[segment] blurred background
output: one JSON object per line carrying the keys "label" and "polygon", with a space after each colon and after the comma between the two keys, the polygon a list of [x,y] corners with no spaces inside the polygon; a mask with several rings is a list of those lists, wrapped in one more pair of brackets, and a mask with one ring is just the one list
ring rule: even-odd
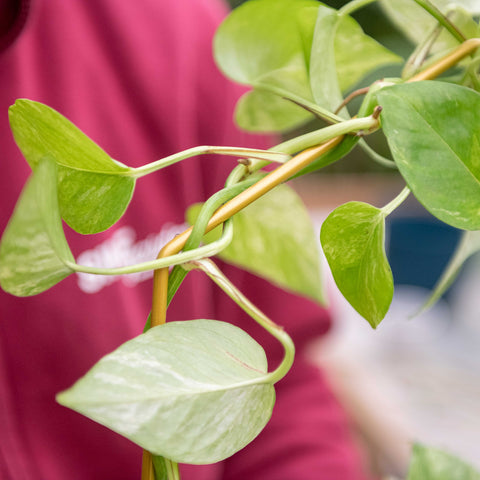
{"label": "blurred background", "polygon": [[[438,221],[411,197],[387,219],[387,252],[395,280],[395,296],[390,311],[375,332],[345,301],[336,288],[326,265],[324,271],[335,319],[334,327],[329,337],[311,348],[313,360],[327,366],[331,376],[331,381],[352,417],[352,421],[372,464],[382,475],[393,474],[402,475],[406,469],[411,442],[416,441],[438,447],[458,455],[480,469],[480,405],[480,256],[472,257],[463,267],[457,279],[433,308],[418,314],[458,244],[461,232]],[[317,232],[328,214],[337,206],[351,200],[364,201],[381,208],[400,192],[404,184],[396,172],[381,166],[368,158],[361,149],[357,148],[344,159],[315,174],[295,180],[294,186],[304,199],[311,213]],[[354,16],[366,32],[395,52],[406,58],[414,46],[386,19],[376,2],[357,12]],[[381,133],[369,136],[368,141],[380,154],[390,157],[388,149]],[[369,84],[377,78],[400,75],[400,67],[392,67],[364,80],[357,88]],[[337,8],[348,2],[331,0],[323,3]],[[244,2],[238,0],[229,0],[233,8]]]}

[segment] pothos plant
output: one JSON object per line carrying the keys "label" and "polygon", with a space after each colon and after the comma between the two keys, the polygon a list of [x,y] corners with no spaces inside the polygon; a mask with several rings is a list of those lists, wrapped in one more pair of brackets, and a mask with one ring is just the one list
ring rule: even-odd
{"label": "pothos plant", "polygon": [[[57,401],[122,434],[145,449],[142,479],[179,479],[177,462],[200,464],[224,460],[253,440],[268,422],[275,402],[275,383],[286,374],[293,362],[294,346],[289,336],[238,291],[209,258],[215,255],[245,268],[285,288],[323,303],[316,236],[300,199],[283,182],[338,161],[357,145],[367,151],[373,160],[398,170],[406,187],[383,208],[355,201],[337,207],[322,224],[320,241],[337,286],[349,303],[376,329],[392,301],[394,280],[384,249],[385,219],[412,193],[436,218],[463,231],[462,241],[428,303],[433,303],[451,282],[462,263],[480,248],[480,92],[479,65],[480,28],[473,15],[480,13],[480,5],[472,1],[381,0],[383,9],[416,45],[399,78],[380,79],[361,89],[351,91],[367,75],[385,65],[404,61],[362,31],[350,14],[375,0],[353,0],[338,11],[314,0],[252,0],[233,11],[220,27],[214,41],[215,58],[222,71],[234,81],[253,87],[237,102],[236,119],[240,126],[253,131],[286,132],[318,116],[329,125],[285,141],[267,151],[235,147],[195,147],[135,169],[115,161],[59,113],[40,103],[21,98],[10,108],[9,117],[15,140],[33,171],[0,242],[0,283],[4,290],[18,296],[38,295],[74,272],[113,275],[155,270],[152,310],[144,332],[102,359],[71,388],[57,395]],[[191,207],[186,214],[193,226],[170,241],[150,263],[107,269],[78,265],[63,233],[62,220],[81,234],[94,234],[113,226],[128,206],[138,179],[186,158],[206,153],[234,155],[242,159],[226,180],[225,187],[202,204]],[[269,373],[263,348],[239,328],[218,320],[195,320],[165,323],[166,308],[188,271],[201,270],[255,320],[282,343],[285,353],[282,363]],[[470,467],[439,451],[417,446],[408,478],[480,478]],[[381,129],[390,147],[392,159],[382,157],[367,144],[364,137]],[[362,94],[363,100],[357,112],[349,112],[349,100]],[[280,165],[267,173],[264,168],[275,162]]]}

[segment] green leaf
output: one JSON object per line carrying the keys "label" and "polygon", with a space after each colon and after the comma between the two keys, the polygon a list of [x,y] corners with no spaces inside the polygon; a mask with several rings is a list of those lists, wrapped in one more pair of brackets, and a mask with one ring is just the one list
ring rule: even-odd
{"label": "green leaf", "polygon": [[[232,12],[217,31],[214,44],[215,58],[221,69],[235,81],[252,86],[254,90],[244,95],[237,107],[236,118],[239,125],[249,130],[282,131],[293,128],[313,117],[308,111],[317,105],[328,111],[334,111],[342,101],[341,91],[351,88],[365,75],[381,65],[399,61],[398,57],[363,33],[360,26],[351,17],[339,15],[337,11],[318,2],[309,0],[257,0],[246,3]],[[296,104],[303,104],[308,109],[302,111]]]}
{"label": "green leaf", "polygon": [[480,94],[464,87],[440,82],[426,81],[389,87],[377,92],[378,103],[383,107],[381,116],[382,126],[395,161],[401,174],[416,197],[432,214],[444,222],[460,229],[473,230],[480,230]]}
{"label": "green leaf", "polygon": [[327,218],[322,225],[320,239],[327,260],[338,288],[349,303],[370,323],[373,328],[377,327],[388,311],[393,295],[393,277],[385,253],[384,245],[385,227],[385,214],[379,209],[361,202],[349,202],[335,209]]}
{"label": "green leaf", "polygon": [[[433,17],[413,0],[381,0],[380,3],[384,11],[397,28],[405,34],[413,43],[418,44],[425,40],[433,31],[438,24],[437,20]],[[450,0],[430,0],[439,10],[451,20],[466,38],[473,38],[479,35],[479,27],[473,19],[472,14],[480,14],[479,4],[474,0],[456,0],[454,3]],[[429,50],[433,53],[442,52],[458,45],[458,41],[449,33],[443,30]]]}
{"label": "green leaf", "polygon": [[336,10],[321,6],[318,12],[317,22],[311,50],[310,79],[313,95],[317,104],[334,111],[341,104],[343,97],[341,93],[355,86],[364,76],[383,65],[400,62],[401,58],[394,54],[363,32],[359,24],[351,17],[339,14]]}
{"label": "green leaf", "polygon": [[407,480],[480,480],[480,473],[471,466],[458,458],[450,454],[434,448],[429,448],[416,443],[413,447],[413,453],[408,475]]}
{"label": "green leaf", "polygon": [[466,261],[470,257],[480,250],[480,231],[465,231],[453,255],[439,280],[435,286],[431,295],[426,304],[422,307],[422,311],[427,309],[434,305],[451,285],[457,276],[462,266]]}
{"label": "green leaf", "polygon": [[68,120],[56,111],[43,104],[20,98],[9,110],[10,125],[16,142],[33,171],[45,155],[54,159],[58,165],[58,191],[61,215],[68,224],[79,233],[87,234],[100,232],[107,229],[119,219],[129,204],[135,185],[135,180],[127,174],[132,170],[114,160]]}
{"label": "green leaf", "polygon": [[289,129],[293,126],[303,124],[312,118],[312,114],[306,110],[300,108],[292,102],[288,102],[283,98],[271,92],[259,90],[255,90],[243,95],[237,103],[235,113],[235,120],[239,127],[245,130],[255,131],[272,132],[284,131]]}
{"label": "green leaf", "polygon": [[67,244],[62,227],[58,206],[56,184],[57,175],[55,162],[48,157],[41,161],[25,186],[14,212],[3,235],[0,246],[0,285],[6,291],[17,296],[28,296],[38,294],[54,285],[69,275],[74,270],[68,265],[74,263],[74,259]]}
{"label": "green leaf", "polygon": [[344,92],[352,88],[368,74],[383,66],[403,62],[402,58],[392,52],[368,35],[364,33],[360,25],[351,17],[343,14],[340,19],[334,45],[335,51],[335,59],[340,88]]}
{"label": "green leaf", "polygon": [[[247,2],[236,9],[227,17],[217,31],[214,41],[214,52],[217,63],[223,72],[235,81],[261,89],[260,93],[256,92],[246,93],[238,110],[239,120],[244,127],[267,130],[292,128],[305,120],[312,117],[287,100],[280,98],[265,112],[252,116],[252,110],[258,103],[258,108],[262,109],[271,96],[264,94],[279,89],[309,101],[313,100],[308,79],[308,66],[311,44],[319,2],[312,0],[257,0],[252,2]],[[279,126],[277,116],[283,117]],[[254,122],[246,123],[250,117]],[[259,123],[260,118],[266,123]],[[291,111],[296,112],[289,117]]]}
{"label": "green leaf", "polygon": [[267,365],[265,353],[259,344],[239,328],[227,323],[210,320],[194,320],[185,322],[172,322],[156,327],[126,343],[102,359],[70,389],[57,395],[58,402],[83,414],[119,433],[151,452],[177,462],[198,464],[213,463],[229,457],[252,441],[265,426],[271,415],[275,399],[275,389],[267,380]]}
{"label": "green leaf", "polygon": [[[265,278],[278,286],[308,297],[320,303],[324,303],[324,299],[321,278],[320,256],[316,236],[308,212],[297,194],[289,187],[281,185],[238,213],[233,218],[235,234],[231,244],[218,254],[220,258]],[[200,209],[198,205],[187,211],[187,221],[193,224]],[[220,230],[210,232],[210,237],[203,239],[208,242],[218,238]]]}

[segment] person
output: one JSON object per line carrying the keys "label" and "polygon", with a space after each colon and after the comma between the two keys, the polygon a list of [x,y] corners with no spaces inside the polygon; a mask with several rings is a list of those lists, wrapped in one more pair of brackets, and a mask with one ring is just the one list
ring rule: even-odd
{"label": "person", "polygon": [[[212,35],[227,10],[218,0],[146,0],[134,2],[65,0],[1,0],[0,104],[1,184],[0,230],[4,230],[30,169],[13,141],[8,122],[7,109],[20,96],[45,103],[69,118],[113,157],[130,166],[136,167],[195,145],[262,146],[266,140],[239,132],[232,123],[232,111],[241,89],[225,79],[215,67],[211,53]],[[73,275],[51,289],[35,297],[19,298],[0,292],[0,478],[7,480],[87,480],[139,478],[141,449],[129,441],[55,402],[55,394],[69,387],[100,358],[142,331],[151,303],[151,280],[144,275],[113,277]],[[351,440],[346,419],[320,371],[308,363],[302,352],[309,340],[329,330],[329,313],[308,301],[280,291],[246,272],[224,266],[234,283],[276,322],[286,327],[297,345],[297,358],[291,373],[277,385],[277,402],[271,422],[254,442],[231,458],[214,465],[181,467],[184,480],[326,479],[359,480],[364,478],[359,456]],[[186,206],[205,199],[221,187],[235,163],[231,159],[204,157],[187,160],[139,181],[131,204],[119,223],[104,233],[84,237],[64,227],[77,263],[111,266],[119,261],[129,264],[153,258],[162,244],[183,228]],[[216,318],[230,321],[247,330],[266,348],[272,366],[281,359],[282,349],[200,274],[190,274],[169,309],[168,319]]]}

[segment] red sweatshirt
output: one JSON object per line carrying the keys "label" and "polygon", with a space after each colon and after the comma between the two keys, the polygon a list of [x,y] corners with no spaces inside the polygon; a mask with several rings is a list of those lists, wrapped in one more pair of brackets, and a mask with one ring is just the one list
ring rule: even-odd
{"label": "red sweatshirt", "polygon": [[[0,27],[9,31],[0,41],[0,201],[0,228],[2,232],[30,170],[12,140],[6,110],[19,96],[43,102],[64,114],[120,162],[136,167],[194,145],[221,145],[257,146],[261,140],[239,133],[232,124],[232,110],[240,90],[220,75],[211,58],[211,38],[226,9],[215,0],[51,0],[23,1],[21,12],[13,10],[10,18],[4,13]],[[110,278],[74,274],[50,290],[33,298],[16,298],[0,291],[0,478],[7,480],[131,480],[139,477],[141,448],[86,418],[56,404],[54,394],[70,386],[101,357],[141,332],[150,308],[151,275]],[[271,423],[252,444],[229,460],[213,466],[183,467],[184,479],[343,480],[363,479],[342,412],[329,392],[319,371],[302,360],[302,347],[306,341],[327,331],[329,324],[328,314],[313,303],[279,291],[250,275],[228,267],[230,278],[262,309],[290,332],[299,350],[294,370],[277,386],[278,398]],[[132,203],[119,223],[103,234],[86,237],[65,230],[77,263],[109,267],[152,259],[160,247],[182,228],[185,208],[193,202],[202,201],[221,187],[234,163],[232,159],[202,157],[188,160],[139,181]],[[168,319],[219,318],[243,326],[264,345],[273,365],[280,359],[282,349],[202,276],[192,272],[169,309]]]}

